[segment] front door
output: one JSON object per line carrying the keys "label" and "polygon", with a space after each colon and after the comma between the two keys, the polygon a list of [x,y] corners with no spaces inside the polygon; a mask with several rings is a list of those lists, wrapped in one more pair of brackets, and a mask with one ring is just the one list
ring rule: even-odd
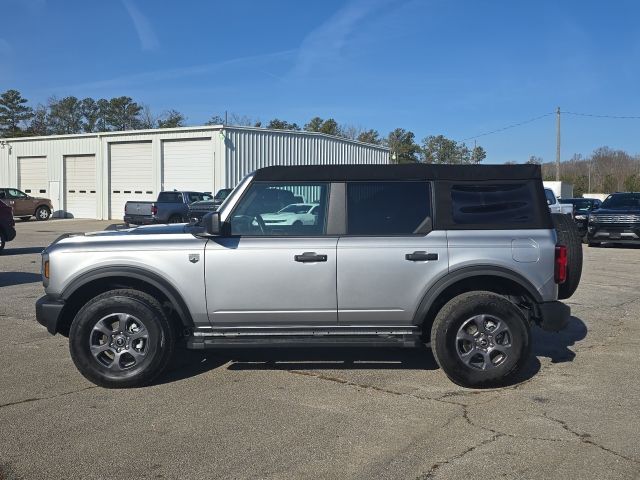
{"label": "front door", "polygon": [[[332,326],[337,324],[336,274],[336,257],[337,237],[325,236],[329,188],[329,183],[295,183],[253,182],[227,219],[230,229],[229,235],[209,240],[206,249],[206,294],[209,319],[213,326],[290,326],[321,325]],[[310,220],[303,207],[295,209],[294,205],[317,205],[317,214]]]}
{"label": "front door", "polygon": [[410,325],[414,319],[414,315],[422,298],[433,281],[448,272],[447,240],[445,231],[432,231],[431,198],[429,183],[425,181],[407,182],[347,182],[347,235],[340,238],[338,245],[337,287],[338,291],[338,319],[340,325]]}
{"label": "front door", "polygon": [[14,216],[25,216],[34,214],[35,210],[34,200],[21,191],[16,189],[7,189],[7,195],[10,201],[14,211]]}

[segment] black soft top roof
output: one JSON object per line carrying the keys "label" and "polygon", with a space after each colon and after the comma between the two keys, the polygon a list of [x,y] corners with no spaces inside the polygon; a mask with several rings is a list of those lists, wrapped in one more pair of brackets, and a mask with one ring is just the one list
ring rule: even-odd
{"label": "black soft top roof", "polygon": [[415,164],[385,165],[320,165],[298,166],[273,166],[259,169],[255,172],[254,181],[336,181],[399,180],[443,180],[466,181],[517,180],[541,179],[541,169],[539,165],[532,164],[512,165],[441,165],[417,163]]}

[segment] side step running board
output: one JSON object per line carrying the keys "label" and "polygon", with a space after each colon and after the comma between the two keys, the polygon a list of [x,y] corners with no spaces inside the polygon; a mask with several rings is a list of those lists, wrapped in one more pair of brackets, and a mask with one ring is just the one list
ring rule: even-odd
{"label": "side step running board", "polygon": [[222,348],[290,347],[329,347],[334,346],[347,347],[415,347],[421,345],[420,332],[417,327],[331,327],[327,328],[319,327],[306,329],[281,327],[269,328],[228,328],[206,329],[197,330],[187,340],[187,347],[191,349]]}

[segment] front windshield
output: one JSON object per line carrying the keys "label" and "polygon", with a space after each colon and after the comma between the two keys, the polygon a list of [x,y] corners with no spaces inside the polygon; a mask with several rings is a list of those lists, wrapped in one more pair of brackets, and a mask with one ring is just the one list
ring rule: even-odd
{"label": "front windshield", "polygon": [[640,193],[624,193],[622,194],[614,194],[609,196],[602,204],[601,208],[608,209],[640,208]]}
{"label": "front windshield", "polygon": [[285,207],[278,212],[281,213],[288,213],[303,214],[308,212],[311,207],[310,205],[303,205],[293,204]]}

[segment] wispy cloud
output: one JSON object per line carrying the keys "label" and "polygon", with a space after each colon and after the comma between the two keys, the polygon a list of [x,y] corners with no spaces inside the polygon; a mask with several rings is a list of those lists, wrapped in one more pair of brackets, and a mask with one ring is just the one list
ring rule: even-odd
{"label": "wispy cloud", "polygon": [[95,90],[116,89],[141,85],[147,85],[160,83],[164,81],[196,76],[209,75],[216,72],[227,71],[231,68],[242,68],[256,72],[280,78],[264,70],[269,66],[277,62],[291,61],[297,50],[284,50],[276,52],[251,56],[240,57],[213,63],[201,64],[178,68],[143,72],[98,80],[81,84],[60,86],[51,88],[53,92],[62,91]]}
{"label": "wispy cloud", "polygon": [[159,46],[159,41],[156,34],[147,18],[135,5],[132,0],[122,0],[123,4],[129,15],[134,25],[140,41],[142,50],[149,51],[157,49]]}
{"label": "wispy cloud", "polygon": [[300,47],[297,60],[292,71],[294,75],[303,76],[309,74],[312,69],[333,63],[339,59],[342,51],[349,41],[352,34],[360,23],[371,14],[393,1],[394,0],[352,0],[327,20],[305,37]]}
{"label": "wispy cloud", "polygon": [[21,7],[24,7],[29,10],[30,13],[34,14],[38,14],[44,11],[46,4],[46,0],[4,0],[8,3],[17,5]]}
{"label": "wispy cloud", "polygon": [[0,55],[4,55],[3,56],[11,54],[13,50],[9,42],[2,38],[0,38]]}

